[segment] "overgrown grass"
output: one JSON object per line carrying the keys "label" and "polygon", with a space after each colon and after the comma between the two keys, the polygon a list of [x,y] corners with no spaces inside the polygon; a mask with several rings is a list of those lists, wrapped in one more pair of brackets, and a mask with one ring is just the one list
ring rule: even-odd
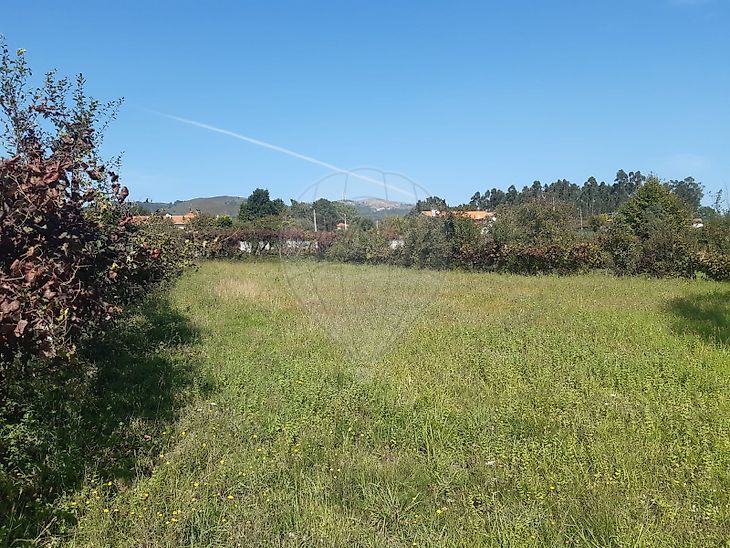
{"label": "overgrown grass", "polygon": [[[137,442],[161,448],[153,463],[130,476],[96,477],[80,486],[71,499],[81,520],[67,540],[74,546],[716,546],[730,539],[730,305],[726,286],[705,281],[621,279],[599,275],[559,278],[421,271],[315,263],[214,263],[182,279],[169,296],[175,313],[185,317],[197,336],[184,354],[194,360],[195,375],[211,384],[208,393],[198,389],[170,423],[147,424],[150,440]],[[179,368],[190,368],[179,347],[162,344],[146,357]],[[142,383],[159,381],[154,371]]]}

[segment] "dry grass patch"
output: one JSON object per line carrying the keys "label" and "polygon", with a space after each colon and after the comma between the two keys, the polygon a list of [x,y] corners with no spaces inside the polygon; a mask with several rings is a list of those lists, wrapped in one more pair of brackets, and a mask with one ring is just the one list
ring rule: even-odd
{"label": "dry grass patch", "polygon": [[215,282],[214,291],[217,296],[226,299],[254,299],[259,297],[261,293],[261,289],[259,283],[248,278],[241,277],[222,279]]}

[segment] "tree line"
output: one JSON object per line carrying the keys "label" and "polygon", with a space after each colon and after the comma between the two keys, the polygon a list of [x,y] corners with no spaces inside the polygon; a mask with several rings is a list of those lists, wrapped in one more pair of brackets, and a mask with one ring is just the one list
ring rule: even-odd
{"label": "tree line", "polygon": [[[498,188],[475,192],[468,202],[455,206],[454,209],[466,210],[471,209],[487,211],[493,211],[504,205],[515,205],[531,201],[559,202],[572,204],[578,213],[586,218],[615,212],[649,179],[639,171],[625,171],[621,169],[617,173],[613,183],[600,182],[594,177],[590,177],[580,186],[563,178],[549,184],[543,184],[537,180],[519,191],[513,184],[505,191]],[[715,208],[701,205],[704,194],[703,185],[690,176],[683,179],[664,181],[663,184],[679,197],[691,213],[701,216],[713,216],[722,202],[722,192],[713,195]],[[436,196],[432,196],[417,202],[416,211],[423,211],[431,209],[444,210],[450,208],[445,200]]]}

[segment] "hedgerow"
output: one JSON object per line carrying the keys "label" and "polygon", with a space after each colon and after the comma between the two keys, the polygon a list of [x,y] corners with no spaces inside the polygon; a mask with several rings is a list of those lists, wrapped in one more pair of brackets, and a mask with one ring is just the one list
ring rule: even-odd
{"label": "hedgerow", "polygon": [[491,241],[482,242],[462,247],[456,257],[457,264],[470,270],[482,270],[521,274],[574,274],[587,272],[604,266],[605,262],[604,252],[596,242],[578,242],[564,245],[558,244],[540,245],[506,244]]}
{"label": "hedgerow", "polygon": [[188,236],[197,256],[201,258],[235,258],[248,255],[279,254],[290,256],[304,255],[319,258],[323,258],[336,236],[333,232],[312,232],[287,228],[278,230],[261,228],[223,229],[209,228],[189,231]]}
{"label": "hedgerow", "polygon": [[729,279],[729,255],[715,251],[699,251],[694,235],[680,223],[659,224],[643,238],[633,232],[628,224],[617,218],[607,232],[598,238],[561,238],[553,242],[536,240],[530,244],[517,241],[498,241],[475,230],[469,238],[456,238],[447,221],[422,217],[411,221],[401,235],[392,231],[353,227],[345,231],[329,232],[309,232],[291,229],[283,230],[261,229],[193,230],[188,233],[198,257],[207,258],[231,258],[255,255],[307,256],[319,259],[362,264],[388,264],[407,267],[439,269],[454,268],[533,275],[544,274],[572,275],[599,269],[612,269],[617,275],[647,275],[655,277],[692,277],[699,272],[720,281]]}

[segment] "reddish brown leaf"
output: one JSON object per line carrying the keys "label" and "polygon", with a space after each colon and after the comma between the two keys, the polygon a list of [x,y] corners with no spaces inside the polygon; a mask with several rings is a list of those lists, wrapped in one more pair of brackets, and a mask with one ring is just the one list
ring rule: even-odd
{"label": "reddish brown leaf", "polygon": [[17,324],[14,332],[16,336],[17,337],[21,337],[24,332],[28,324],[28,320],[21,319]]}

